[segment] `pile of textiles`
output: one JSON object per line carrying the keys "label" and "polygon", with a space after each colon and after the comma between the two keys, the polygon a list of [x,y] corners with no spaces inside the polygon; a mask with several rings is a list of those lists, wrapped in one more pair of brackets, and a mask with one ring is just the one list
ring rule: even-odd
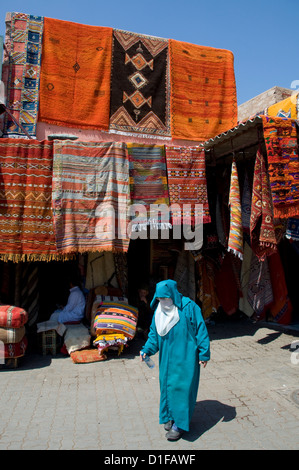
{"label": "pile of textiles", "polygon": [[120,354],[129,341],[133,339],[135,335],[138,316],[138,309],[130,305],[119,302],[102,302],[98,309],[95,317],[93,326],[95,331],[96,337],[93,343],[98,349],[100,355],[110,347],[117,348],[119,353]]}
{"label": "pile of textiles", "polygon": [[[16,359],[24,356],[28,343],[26,335],[25,325],[28,320],[28,313],[23,309],[15,306],[7,305],[0,305],[0,344],[4,344],[4,357],[6,360],[11,359]],[[1,356],[0,360],[3,359]]]}

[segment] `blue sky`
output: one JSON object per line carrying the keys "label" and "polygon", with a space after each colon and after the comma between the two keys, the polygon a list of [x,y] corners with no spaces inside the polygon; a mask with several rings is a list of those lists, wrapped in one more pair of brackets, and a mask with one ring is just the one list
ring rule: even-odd
{"label": "blue sky", "polygon": [[54,0],[48,2],[41,0],[1,0],[0,9],[0,36],[5,34],[5,15],[7,11],[14,11],[71,21],[90,25],[105,26],[127,30],[133,32],[174,39],[201,45],[231,50],[234,55],[238,105],[275,86],[295,89],[291,82],[299,81],[298,40],[299,8],[299,0],[172,0],[149,0],[145,1],[127,0]]}

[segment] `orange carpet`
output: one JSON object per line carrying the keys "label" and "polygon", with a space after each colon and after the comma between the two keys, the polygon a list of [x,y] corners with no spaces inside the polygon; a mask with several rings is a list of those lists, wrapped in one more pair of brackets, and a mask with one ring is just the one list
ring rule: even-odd
{"label": "orange carpet", "polygon": [[54,19],[44,18],[44,28],[42,50],[40,85],[40,98],[39,121],[72,127],[104,130],[108,130],[110,103],[110,79],[112,48],[112,28],[85,25]]}
{"label": "orange carpet", "polygon": [[172,138],[200,141],[204,141],[230,129],[237,125],[237,102],[234,69],[234,60],[232,52],[225,50],[201,46],[174,40],[169,40],[170,52],[171,96],[171,114]]}

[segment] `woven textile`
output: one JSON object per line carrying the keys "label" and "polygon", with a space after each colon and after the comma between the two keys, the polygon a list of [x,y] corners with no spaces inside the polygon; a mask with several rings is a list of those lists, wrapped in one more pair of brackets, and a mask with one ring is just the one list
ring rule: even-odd
{"label": "woven textile", "polygon": [[[39,88],[43,27],[43,17],[34,16],[21,13],[11,13],[7,15],[6,27],[5,46],[3,73],[3,80],[7,88],[7,106],[14,117],[31,136],[35,137],[38,112],[38,100]],[[4,123],[4,135],[10,137],[20,137],[24,136],[24,132],[14,122],[6,112]]]}
{"label": "woven textile", "polygon": [[240,198],[240,194],[238,173],[237,166],[235,161],[232,162],[231,177],[229,197],[230,217],[230,227],[228,243],[228,251],[230,251],[241,259],[243,258],[243,237],[242,218],[242,214]]}
{"label": "woven textile", "polygon": [[69,127],[108,130],[109,120],[110,86],[110,81],[112,50],[112,28],[90,26],[48,18],[44,18],[44,26],[43,49],[41,67],[40,102],[39,120],[50,123]]}
{"label": "woven textile", "polygon": [[18,343],[22,340],[25,335],[25,327],[23,326],[19,328],[0,328],[0,342],[1,340],[4,344],[13,343]]}
{"label": "woven textile", "polygon": [[277,250],[277,242],[275,234],[275,230],[273,216],[273,210],[271,194],[268,175],[266,169],[265,160],[260,148],[257,152],[254,170],[250,223],[250,230],[251,246],[258,258],[262,260]]}
{"label": "woven textile", "polygon": [[129,163],[130,187],[130,198],[131,204],[143,204],[149,212],[149,204],[169,204],[169,198],[167,182],[167,176],[165,154],[165,150],[164,146],[155,145],[137,144],[127,143]]}
{"label": "woven textile", "polygon": [[84,363],[90,363],[102,361],[107,358],[103,355],[100,355],[98,349],[92,348],[87,348],[89,349],[84,349],[72,352],[70,354],[72,360],[75,364]]}
{"label": "woven textile", "polygon": [[129,192],[129,172],[125,144],[119,143],[106,143],[71,141],[54,141],[53,184],[53,193],[52,198],[57,249],[61,253],[69,253],[95,251],[127,251],[129,242],[126,234],[127,224],[127,208]]}
{"label": "woven textile", "polygon": [[170,57],[171,91],[171,131],[173,139],[183,139],[199,141],[204,141],[237,125],[237,106],[235,76],[234,75],[233,54],[229,51],[200,46],[174,40],[169,40]]}
{"label": "woven textile", "polygon": [[293,119],[297,119],[298,117],[298,107],[299,93],[295,94],[293,94],[289,97],[273,105],[268,108],[266,114],[269,116],[275,117],[279,117]]}
{"label": "woven textile", "polygon": [[0,257],[5,260],[22,261],[36,261],[49,260],[58,258],[55,241],[52,209],[51,205],[52,185],[53,143],[49,141],[39,142],[35,140],[17,139],[0,139],[0,169],[1,173],[0,188],[0,233],[1,237],[0,252]]}
{"label": "woven textile", "polygon": [[28,339],[25,335],[22,340],[20,342],[16,343],[8,343],[4,344],[4,350],[5,358],[8,359],[16,358],[24,356],[27,348],[28,343]]}
{"label": "woven textile", "polygon": [[[206,171],[205,160],[205,150],[198,147],[174,147],[166,146],[165,149],[170,204],[179,204],[181,207],[181,218],[173,218],[173,223],[182,223],[184,215],[191,215],[191,223],[195,224],[194,204],[202,204],[202,223],[209,223],[211,220],[209,212],[209,207],[207,191]],[[191,213],[185,214],[184,209],[185,204],[191,204]]]}
{"label": "woven textile", "polygon": [[168,45],[168,40],[119,30],[113,30],[113,58],[111,80],[110,132],[115,132],[155,136],[161,138],[170,138],[170,119],[169,100],[170,86],[169,82]]}
{"label": "woven textile", "polygon": [[131,339],[135,336],[138,314],[138,309],[129,305],[125,305],[121,303],[113,302],[103,302],[97,312],[94,322],[94,328],[97,335],[112,334],[121,334],[130,339]]}
{"label": "woven textile", "polygon": [[268,170],[270,181],[273,204],[274,214],[274,218],[286,218],[299,215],[299,172],[298,149],[296,124],[293,120],[276,117],[272,117],[262,116],[263,120],[263,128],[268,160]]}
{"label": "woven textile", "polygon": [[28,314],[24,309],[17,307],[9,305],[0,305],[0,327],[13,328],[20,328],[26,324],[28,320]]}

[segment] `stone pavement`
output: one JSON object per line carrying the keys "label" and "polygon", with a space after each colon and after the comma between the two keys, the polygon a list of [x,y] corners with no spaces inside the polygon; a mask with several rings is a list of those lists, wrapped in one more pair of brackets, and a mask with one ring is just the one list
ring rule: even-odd
{"label": "stone pavement", "polygon": [[112,451],[149,450],[174,452],[181,451],[258,449],[293,450],[299,448],[299,355],[293,349],[299,340],[298,332],[278,331],[263,325],[259,326],[245,319],[238,321],[229,321],[208,327],[211,340],[211,362],[202,370],[197,403],[189,432],[176,442],[168,442],[165,437],[165,431],[158,421],[159,396],[158,355],[153,357],[156,367],[150,370],[139,358],[139,350],[144,341],[140,338],[134,339],[129,348],[119,357],[110,353],[108,361],[88,364],[74,364],[69,356],[43,356],[37,353],[28,353],[21,361],[18,369],[1,368],[0,373],[0,450],[71,450],[104,450],[108,456],[114,455]]}

